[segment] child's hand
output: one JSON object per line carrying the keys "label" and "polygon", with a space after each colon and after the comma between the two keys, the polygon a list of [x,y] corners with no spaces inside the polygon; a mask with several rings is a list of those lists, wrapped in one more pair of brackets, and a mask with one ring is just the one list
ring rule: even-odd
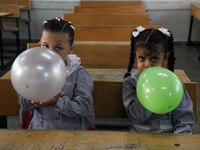
{"label": "child's hand", "polygon": [[61,93],[62,93],[62,89],[57,95],[50,99],[45,101],[32,101],[30,102],[36,106],[36,107],[47,106],[52,106],[57,103],[57,102],[59,98]]}

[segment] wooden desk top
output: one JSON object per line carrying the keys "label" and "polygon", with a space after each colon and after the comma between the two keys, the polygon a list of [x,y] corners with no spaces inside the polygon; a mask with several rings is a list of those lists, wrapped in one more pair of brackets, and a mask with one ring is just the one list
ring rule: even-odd
{"label": "wooden desk top", "polygon": [[[86,68],[88,72],[89,72],[93,79],[93,81],[104,81],[121,82],[123,81],[123,77],[126,72],[126,69],[92,69]],[[178,70],[178,69],[173,72],[179,77],[179,78],[183,83],[187,83],[191,82],[189,78],[187,76],[183,70]],[[8,72],[0,78],[1,79],[6,79],[10,80],[10,71]]]}
{"label": "wooden desk top", "polygon": [[[94,81],[98,80],[99,81],[111,81],[122,82],[123,80],[124,74],[125,74],[127,70],[125,69],[91,69],[87,68],[88,71],[92,77]],[[185,83],[191,82],[189,78],[187,76],[183,70],[178,70],[178,69],[174,71],[174,72],[184,84]],[[135,70],[134,68],[133,71]]]}
{"label": "wooden desk top", "polygon": [[200,3],[192,3],[191,5],[196,7],[200,9]]}
{"label": "wooden desk top", "polygon": [[11,15],[12,15],[12,13],[6,12],[0,12],[0,17],[5,17]]}
{"label": "wooden desk top", "polygon": [[191,6],[191,11],[190,9],[191,15],[192,15],[199,20],[200,20],[200,3],[197,4],[196,2],[196,4],[192,3]]}
{"label": "wooden desk top", "polygon": [[12,15],[12,13],[6,12],[0,12],[0,30],[4,28],[4,17],[6,17],[10,15]]}
{"label": "wooden desk top", "polygon": [[24,5],[19,5],[19,9],[22,10],[23,10],[28,7]]}
{"label": "wooden desk top", "polygon": [[199,150],[200,146],[200,135],[186,135],[164,134],[135,133],[125,132],[98,131],[78,131],[56,130],[9,130],[3,129],[5,130],[0,130],[0,149],[13,149],[17,150],[26,149],[26,150],[33,149],[43,149],[41,150],[57,149],[62,150],[67,149],[74,150],[72,149],[81,150],[102,150],[107,149],[111,150],[124,149],[150,150],[183,150],[183,149],[188,150],[188,149],[193,150]]}

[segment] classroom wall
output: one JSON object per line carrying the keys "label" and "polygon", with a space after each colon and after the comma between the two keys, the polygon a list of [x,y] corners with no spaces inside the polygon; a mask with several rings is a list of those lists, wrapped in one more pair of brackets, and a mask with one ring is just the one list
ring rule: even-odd
{"label": "classroom wall", "polygon": [[[146,0],[142,0],[143,4],[146,8],[151,17],[151,21],[150,24],[153,25],[161,25],[169,29],[173,32],[175,40],[176,41],[187,41],[189,29],[190,17],[190,3],[197,3],[200,1],[198,0]],[[39,40],[42,23],[45,19],[49,19],[54,18],[58,16],[62,17],[62,13],[72,13],[73,11],[72,9],[74,5],[79,5],[80,1],[81,0],[31,0],[31,8],[32,6],[31,15],[32,20],[31,25],[31,27],[32,39]],[[195,41],[200,41],[200,21],[194,19],[192,36],[192,40]],[[27,28],[24,24],[20,23],[20,27],[22,32],[20,32],[20,35],[21,39],[25,39],[28,37],[27,32]],[[7,33],[3,35],[8,38],[15,39],[14,35]],[[26,16],[26,12],[22,12],[22,16]]]}

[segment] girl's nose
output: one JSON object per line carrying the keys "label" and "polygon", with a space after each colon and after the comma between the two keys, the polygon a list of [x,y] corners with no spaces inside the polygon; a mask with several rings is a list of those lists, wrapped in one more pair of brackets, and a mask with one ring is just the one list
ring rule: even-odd
{"label": "girl's nose", "polygon": [[147,59],[146,58],[145,65],[146,69],[147,68],[151,67],[151,61]]}

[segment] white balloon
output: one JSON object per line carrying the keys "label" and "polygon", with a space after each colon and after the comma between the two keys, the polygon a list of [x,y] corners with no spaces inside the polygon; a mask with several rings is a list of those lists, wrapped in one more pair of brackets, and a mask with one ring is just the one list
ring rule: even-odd
{"label": "white balloon", "polygon": [[14,88],[20,95],[29,100],[40,101],[48,100],[58,94],[59,92],[63,87],[65,83],[66,79],[66,67],[64,62],[60,56],[55,52],[46,48],[36,47],[37,48],[32,48],[25,51],[20,54],[15,60],[12,65],[11,70],[11,81]]}

